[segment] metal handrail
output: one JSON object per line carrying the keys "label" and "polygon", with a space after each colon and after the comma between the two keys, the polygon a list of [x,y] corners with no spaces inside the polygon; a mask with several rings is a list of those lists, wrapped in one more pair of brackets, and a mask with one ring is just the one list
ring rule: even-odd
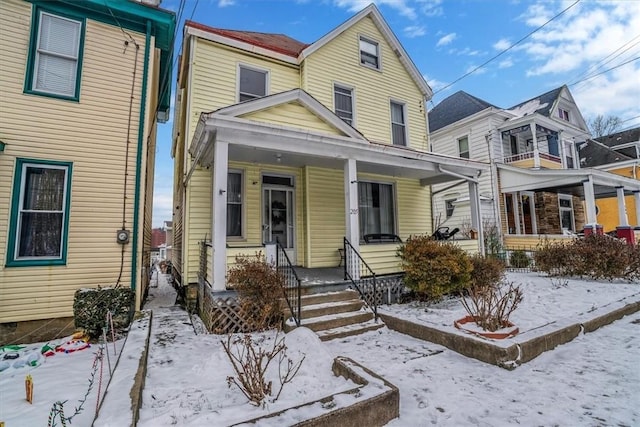
{"label": "metal handrail", "polygon": [[276,270],[285,279],[285,285],[283,289],[284,295],[292,316],[297,326],[300,326],[301,322],[301,281],[295,270],[295,269],[288,256],[285,249],[280,242],[276,239]]}
{"label": "metal handrail", "polygon": [[[377,306],[377,293],[376,276],[374,272],[358,252],[351,244],[345,236],[343,241],[345,258],[344,267],[344,277],[350,281],[359,293],[362,299],[373,311],[376,323],[378,319]],[[373,296],[370,301],[359,285],[364,280],[371,280],[373,285]],[[349,266],[355,266],[356,268],[350,269]],[[353,277],[352,273],[357,274],[357,277]],[[369,274],[363,274],[368,272]]]}
{"label": "metal handrail", "polygon": [[200,243],[200,250],[199,269],[198,273],[204,282],[209,283],[207,279],[208,259],[207,248],[212,246],[211,242],[203,239]]}

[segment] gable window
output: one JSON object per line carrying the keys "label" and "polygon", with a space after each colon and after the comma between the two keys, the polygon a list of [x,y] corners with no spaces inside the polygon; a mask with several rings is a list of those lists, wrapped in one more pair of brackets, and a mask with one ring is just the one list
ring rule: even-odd
{"label": "gable window", "polygon": [[264,70],[260,70],[240,65],[239,68],[239,93],[238,98],[240,103],[241,102],[266,96],[267,92],[267,80],[268,72]]}
{"label": "gable window", "polygon": [[445,200],[445,204],[446,216],[447,219],[451,217],[452,217],[454,210],[455,207],[454,204],[455,199],[451,199],[449,200]]}
{"label": "gable window", "polygon": [[406,132],[404,104],[392,101],[390,103],[391,114],[392,136],[392,141],[393,145],[397,145],[406,146]]}
{"label": "gable window", "polygon": [[459,138],[457,141],[459,153],[459,157],[469,159],[470,157],[470,152],[469,147],[468,138],[466,135],[465,137]]}
{"label": "gable window", "polygon": [[334,85],[334,100],[335,112],[337,116],[350,125],[353,125],[353,90],[351,89],[336,85]]}
{"label": "gable window", "polygon": [[242,189],[243,185],[242,172],[228,172],[227,183],[227,228],[226,233],[227,237],[242,237],[243,221],[242,215],[243,209],[243,193]]}
{"label": "gable window", "polygon": [[569,112],[568,111],[561,108],[558,108],[558,114],[559,118],[566,121],[570,121],[569,114]]}
{"label": "gable window", "polygon": [[66,263],[66,254],[68,227],[68,214],[70,199],[71,163],[18,159],[16,165],[9,239],[7,266],[34,265],[62,265]]}
{"label": "gable window", "polygon": [[361,36],[359,40],[360,58],[361,65],[365,65],[376,69],[380,69],[379,45],[375,42],[362,37]]}
{"label": "gable window", "polygon": [[360,235],[386,233],[395,234],[395,221],[394,194],[392,184],[369,182],[358,182]]}
{"label": "gable window", "polygon": [[25,86],[25,93],[43,94],[73,100],[79,100],[82,46],[84,37],[84,20],[71,18],[50,13],[38,7],[35,11],[31,36]]}
{"label": "gable window", "polygon": [[572,196],[568,195],[563,195],[559,194],[558,197],[560,218],[561,224],[561,229],[564,230],[575,231],[575,225],[573,207],[572,200]]}

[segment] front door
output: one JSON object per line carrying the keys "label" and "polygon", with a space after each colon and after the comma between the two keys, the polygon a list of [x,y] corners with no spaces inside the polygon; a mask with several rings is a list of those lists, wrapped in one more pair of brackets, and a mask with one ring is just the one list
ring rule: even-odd
{"label": "front door", "polygon": [[278,241],[284,247],[291,262],[296,264],[295,241],[294,188],[289,188],[265,184],[267,180],[263,180],[263,240],[265,243]]}

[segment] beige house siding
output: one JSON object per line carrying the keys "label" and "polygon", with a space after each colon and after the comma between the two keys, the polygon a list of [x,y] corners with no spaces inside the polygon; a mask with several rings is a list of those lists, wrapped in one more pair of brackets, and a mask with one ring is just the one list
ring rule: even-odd
{"label": "beige house siding", "polygon": [[[128,31],[140,46],[131,124],[128,122],[130,93],[136,51],[132,45],[124,49],[124,36],[120,29],[87,19],[79,103],[41,96],[23,94],[25,70],[30,36],[31,4],[22,1],[8,0],[0,2],[0,14],[3,18],[0,35],[3,58],[0,74],[0,96],[2,108],[0,126],[1,139],[8,145],[0,157],[0,291],[0,322],[31,320],[72,315],[73,294],[78,288],[114,285],[120,272],[121,246],[116,243],[115,232],[122,227],[123,185],[127,132],[128,126],[132,135],[128,158],[129,178],[127,186],[126,228],[133,230],[133,208],[137,141],[145,44],[145,35]],[[16,158],[38,159],[73,162],[67,263],[63,266],[29,267],[6,267],[9,216]],[[125,249],[121,285],[130,287],[131,269],[131,243]],[[141,193],[146,185],[143,172],[141,178]],[[146,167],[143,156],[142,171]]]}
{"label": "beige house siding", "polygon": [[245,115],[241,117],[251,120],[268,123],[300,129],[316,131],[336,135],[344,135],[334,127],[313,114],[305,107],[297,103],[293,102],[287,104],[267,109],[254,113]]}
{"label": "beige house siding", "polygon": [[[391,143],[390,100],[404,102],[406,107],[407,134],[410,148],[428,151],[424,101],[420,91],[406,69],[399,60],[372,20],[367,16],[305,59],[304,63],[303,88],[330,109],[334,110],[333,89],[334,83],[354,88],[355,127],[369,139],[376,142]],[[381,71],[371,69],[360,64],[359,55],[359,36],[378,42],[381,53]]]}

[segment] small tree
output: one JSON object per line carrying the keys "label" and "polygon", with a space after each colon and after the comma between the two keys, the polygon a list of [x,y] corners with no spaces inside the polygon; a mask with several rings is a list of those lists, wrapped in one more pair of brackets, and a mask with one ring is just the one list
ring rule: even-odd
{"label": "small tree", "polygon": [[597,115],[597,116],[588,121],[588,126],[594,138],[605,136],[612,134],[616,132],[620,129],[622,122],[621,117],[613,116],[609,116]]}
{"label": "small tree", "polygon": [[500,230],[498,226],[494,222],[488,221],[483,221],[483,235],[484,243],[486,254],[493,257],[500,258],[503,252],[503,247]]}

